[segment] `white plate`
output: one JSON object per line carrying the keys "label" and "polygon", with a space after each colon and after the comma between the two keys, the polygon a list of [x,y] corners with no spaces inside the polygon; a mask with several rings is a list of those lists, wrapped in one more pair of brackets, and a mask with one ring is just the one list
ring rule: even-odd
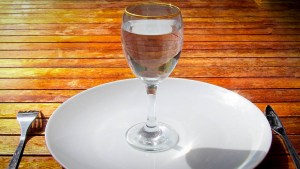
{"label": "white plate", "polygon": [[146,117],[147,99],[144,83],[137,79],[123,80],[95,87],[85,91],[71,98],[59,107],[53,114],[49,120],[46,129],[46,144],[53,157],[64,167],[72,169],[97,169],[101,168],[106,169],[214,169],[252,168],[259,164],[266,155],[270,147],[271,141],[271,130],[267,121],[263,114],[256,106],[246,99],[235,93],[217,86],[192,80],[169,78],[162,82],[158,88],[157,103],[157,114],[158,120],[170,125],[179,133],[180,141],[176,147],[168,151],[157,153],[142,152],[129,146],[125,139],[126,130],[134,124],[145,121]]}

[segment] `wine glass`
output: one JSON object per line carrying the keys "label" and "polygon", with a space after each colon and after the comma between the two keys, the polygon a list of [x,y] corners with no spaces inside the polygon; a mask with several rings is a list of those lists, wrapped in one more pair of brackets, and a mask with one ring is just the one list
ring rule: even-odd
{"label": "wine glass", "polygon": [[127,131],[126,136],[127,142],[132,146],[140,150],[155,152],[165,151],[173,147],[178,143],[179,139],[177,132],[168,125],[163,123],[157,122],[155,108],[156,93],[158,84],[164,79],[168,77],[176,65],[181,53],[183,41],[183,25],[181,12],[179,8],[171,4],[157,3],[143,3],[126,7],[122,20],[122,29],[121,33],[122,45],[127,61],[133,73],[145,83],[149,102],[147,120],[146,122],[137,124],[132,127]]}

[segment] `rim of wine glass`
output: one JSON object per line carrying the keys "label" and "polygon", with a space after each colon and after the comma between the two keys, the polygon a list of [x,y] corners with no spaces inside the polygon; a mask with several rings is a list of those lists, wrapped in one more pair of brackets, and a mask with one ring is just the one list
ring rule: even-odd
{"label": "rim of wine glass", "polygon": [[[125,14],[126,14],[136,17],[147,18],[151,19],[149,18],[171,18],[177,16],[181,14],[181,12],[180,8],[174,5],[166,3],[152,2],[145,2],[147,3],[143,3],[132,5],[130,5],[125,8]],[[150,16],[148,16],[136,14],[128,11],[128,8],[136,6],[147,5],[152,5],[155,4],[153,5],[167,6],[177,9],[177,12],[173,14],[167,15],[160,15],[154,16],[156,15]]]}

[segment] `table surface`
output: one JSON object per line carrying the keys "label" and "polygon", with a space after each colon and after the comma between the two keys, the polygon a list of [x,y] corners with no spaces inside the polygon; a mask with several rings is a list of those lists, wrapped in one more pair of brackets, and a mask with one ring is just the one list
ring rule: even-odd
{"label": "table surface", "polygon": [[[19,110],[41,110],[43,114],[43,131],[32,132],[27,143],[21,163],[19,168],[61,168],[48,151],[45,142],[44,129],[50,116],[58,106],[72,96],[91,87],[112,81],[134,77],[127,64],[121,49],[120,34],[121,17],[125,6],[137,2],[133,0],[124,1],[112,0],[90,0],[86,1],[70,0],[1,0],[0,5],[0,129],[0,168],[6,168],[18,144],[20,133],[20,128],[16,119]],[[181,8],[185,24],[185,39],[181,58],[171,77],[187,78],[210,83],[221,86],[238,93],[253,102],[263,111],[268,104],[272,105],[279,115],[293,144],[300,151],[300,18],[300,2],[292,0],[202,0],[190,0],[183,2],[176,0],[166,0]],[[293,163],[278,135],[274,134],[270,151],[264,160],[257,168],[266,169],[294,169]]]}

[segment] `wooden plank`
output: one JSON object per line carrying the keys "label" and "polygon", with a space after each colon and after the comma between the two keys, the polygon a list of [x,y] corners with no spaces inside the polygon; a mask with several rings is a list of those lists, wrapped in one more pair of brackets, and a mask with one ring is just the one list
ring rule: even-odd
{"label": "wooden plank", "polygon": [[[200,28],[186,28],[184,31],[185,36],[188,35],[212,35],[216,36],[223,35],[242,35],[241,38],[242,39],[246,37],[251,37],[248,35],[253,35],[253,38],[264,37],[258,35],[263,35],[272,39],[279,39],[279,41],[287,40],[292,38],[292,42],[300,38],[297,36],[294,38],[281,36],[284,35],[300,35],[300,28],[274,28],[268,27],[266,28]],[[26,29],[5,29],[0,31],[0,35],[5,36],[11,35],[12,36],[20,35],[21,36],[80,36],[92,36],[107,35],[120,36],[120,28],[90,28],[87,26],[84,28],[77,29],[68,28],[60,29],[62,28],[54,29],[42,29],[38,30]],[[1,39],[8,40],[7,37],[1,37]]]}
{"label": "wooden plank", "polygon": [[[39,24],[44,23],[42,24],[60,23],[121,23],[121,17],[117,18],[46,18],[48,19],[38,18],[33,19],[29,18],[25,19],[22,18],[18,19],[14,19],[4,18],[0,20],[1,21],[0,24],[14,24],[25,23],[30,24],[34,23]],[[227,21],[229,21],[228,18]],[[222,20],[221,18],[220,20]]]}
{"label": "wooden plank", "polygon": [[264,160],[254,169],[265,169],[269,168],[276,169],[293,169],[295,168],[292,160],[290,156],[284,155],[274,155],[268,154]]}
{"label": "wooden plank", "polygon": [[[187,28],[199,29],[204,28],[210,29],[223,28],[267,28],[271,29],[280,28],[300,28],[300,24],[299,21],[291,22],[283,22],[267,20],[261,20],[263,21],[249,22],[185,22],[185,23],[184,27]],[[4,26],[0,25],[0,29],[2,27]]]}
{"label": "wooden plank", "polygon": [[[298,102],[300,97],[300,89],[251,89],[247,90],[232,90],[235,92],[243,96],[249,100],[253,102],[271,102],[269,103],[275,102],[273,103],[280,102]],[[260,93],[264,93],[263,95]]]}
{"label": "wooden plank", "polygon": [[[17,137],[19,138],[15,141],[15,145],[14,146],[10,146],[8,143],[4,143],[6,138],[10,138],[12,136],[6,136],[9,135],[20,135],[21,130],[18,121],[15,119],[0,119],[1,124],[0,125],[0,139],[1,139],[5,139],[3,141],[1,140],[0,141],[1,144],[0,147],[1,152],[4,149],[9,148],[13,149],[10,151],[14,151],[17,146],[18,142],[20,136]],[[29,129],[32,131],[29,131],[28,136],[44,135],[45,133],[45,128],[47,124],[48,120],[49,119],[42,119],[42,128],[38,129]],[[44,147],[44,149],[46,149],[42,141],[41,147]],[[9,140],[8,142],[10,142]],[[36,145],[35,143],[34,145]],[[43,154],[42,152],[41,154]]]}
{"label": "wooden plank", "polygon": [[[102,84],[115,81],[118,80],[124,80],[124,78],[120,78],[114,77],[113,78],[109,78],[91,79],[0,79],[0,88],[3,89],[19,89],[17,90],[26,89],[54,89],[52,90],[59,89],[86,89]],[[289,80],[286,80],[287,84],[289,83]]]}
{"label": "wooden plank", "polygon": [[[6,79],[15,78],[47,78],[45,79],[54,78],[62,79],[71,78],[91,78],[89,79],[98,78],[130,78],[134,77],[134,76],[129,68],[0,68],[0,78],[8,78]],[[299,77],[299,67],[180,67],[182,68],[175,69],[171,75],[171,76],[176,77],[188,78],[201,77],[293,77]]]}
{"label": "wooden plank", "polygon": [[[43,103],[43,102],[50,103],[64,102],[69,98],[84,90],[0,90],[0,102],[9,103],[17,102],[30,103],[32,102]],[[300,94],[300,89],[246,89],[242,90],[231,90],[238,93],[253,102],[258,103],[263,103],[270,102],[268,103],[285,102],[299,102]],[[262,92],[265,95],[261,95]]]}
{"label": "wooden plank", "polygon": [[[45,137],[43,136],[29,136],[24,151],[24,155],[50,155],[50,154],[47,148],[46,149]],[[0,144],[1,155],[11,155],[14,153],[15,149],[18,145],[20,136],[0,136],[0,142],[3,144]]]}
{"label": "wooden plank", "polygon": [[187,68],[183,67],[185,68],[179,68],[174,70],[171,76],[178,77],[230,77],[298,77],[299,75],[299,68],[285,67],[191,67]]}
{"label": "wooden plank", "polygon": [[[31,155],[41,155],[45,156],[50,154],[46,147],[45,141],[45,137],[43,136],[31,136],[28,141],[24,151],[24,155],[26,156]],[[4,144],[0,144],[0,147],[2,151],[0,155],[11,155],[15,152],[15,147],[17,147],[19,140],[19,136],[0,136],[0,142]],[[272,144],[269,153],[271,155],[284,155],[288,154],[288,152],[284,144],[281,139],[278,135],[273,135]],[[295,146],[296,150],[299,150],[300,139],[300,135],[289,135],[289,137],[294,146]]]}
{"label": "wooden plank", "polygon": [[249,67],[247,66],[256,67],[276,67],[281,66],[292,67],[296,67],[300,66],[300,58],[183,58],[179,60],[178,67],[187,67],[194,66],[192,67],[205,66],[210,66],[237,67],[241,66],[242,67]]}
{"label": "wooden plank", "polygon": [[[185,28],[184,30],[184,34],[187,35],[214,35],[218,36],[219,35],[244,35],[244,36],[248,35],[250,38],[249,34],[250,35],[254,37],[254,35],[267,35],[276,37],[276,35],[299,35],[300,33],[300,29],[298,28],[274,28],[273,26],[269,26],[263,27],[262,25],[262,28]],[[242,36],[241,36],[241,40],[242,38]]]}
{"label": "wooden plank", "polygon": [[[45,118],[49,118],[54,111],[62,104],[59,103],[0,103],[0,119],[7,118],[16,118],[18,112],[21,111],[36,110],[40,110]],[[276,112],[280,117],[300,117],[300,102],[287,102],[283,103],[253,103],[263,112],[264,112],[267,105],[271,105]]]}
{"label": "wooden plank", "polygon": [[[8,4],[6,3],[13,4],[23,4],[21,5],[28,4],[45,4],[53,2],[52,0],[46,0],[42,1],[36,0],[4,0],[0,2],[2,3],[0,4]],[[242,1],[247,4],[260,3],[268,3],[272,4],[277,3],[281,4],[284,3],[290,3],[294,4],[295,2],[296,1],[290,0],[285,0],[287,1],[281,0],[267,0],[261,1],[255,0],[257,1],[247,0]],[[195,3],[212,4],[219,3],[219,1],[215,2],[216,1],[207,0],[203,0],[200,2],[197,0],[190,0],[189,2]],[[235,2],[237,1],[231,0],[224,0],[220,2],[222,3],[227,4],[233,4],[242,5],[242,4]],[[141,2],[138,0],[124,0],[126,1],[121,1],[124,2],[128,3],[132,3]],[[76,2],[80,4],[85,3],[91,3],[94,1],[90,0],[85,0],[87,1],[80,1]],[[58,2],[65,3],[70,3],[75,1],[70,0],[62,0]],[[179,3],[182,1],[178,0],[166,0],[166,2],[170,2]],[[100,1],[98,2],[93,2],[96,4],[109,3],[105,1]],[[111,3],[112,2],[116,3],[120,1],[117,0],[112,0],[108,1]],[[147,0],[145,1],[149,1],[151,0]]]}
{"label": "wooden plank", "polygon": [[[36,68],[34,67],[43,68],[61,68],[65,67],[76,68],[84,68],[82,67],[91,68],[99,67],[112,68],[121,68],[128,67],[125,57],[120,59],[0,59],[0,68],[7,68],[11,67],[18,68]],[[179,60],[177,67],[197,67],[206,66],[241,67],[247,67],[251,66],[256,67],[300,67],[300,58],[184,58],[184,57]]]}
{"label": "wooden plank", "polygon": [[[38,23],[32,24],[21,23],[17,24],[0,24],[0,29],[3,30],[47,30],[71,30],[90,29],[120,29],[121,25],[120,23],[80,23],[66,24],[62,23],[56,24],[55,23],[49,24]],[[250,23],[250,24],[247,25],[252,25],[250,26],[255,27],[255,25]]]}
{"label": "wooden plank", "polygon": [[0,47],[0,50],[6,50],[4,51],[11,50],[57,50],[63,50],[67,49],[68,50],[85,49],[90,49],[94,50],[98,49],[102,49],[109,50],[107,49],[117,50],[115,49],[121,50],[121,43],[2,43]]}
{"label": "wooden plank", "polygon": [[231,42],[250,42],[254,41],[255,42],[257,41],[270,42],[274,41],[279,42],[295,42],[300,41],[300,36],[296,35],[186,35],[185,37],[184,35],[185,41],[186,42],[190,42],[188,41],[195,42],[211,42],[209,41],[218,42],[222,42],[226,41]]}
{"label": "wooden plank", "polygon": [[[191,1],[183,3],[180,2],[182,1],[174,0],[165,0],[165,2],[172,2],[172,3],[184,6],[191,7],[191,3],[201,7],[202,6],[215,6],[213,7],[232,6],[245,7],[250,5],[251,7],[255,7],[255,2],[253,1],[243,1],[243,3],[238,3],[235,1],[227,1],[229,0],[219,2],[205,1]],[[50,3],[54,1],[7,1],[5,0],[0,2],[0,4],[5,4],[24,5],[45,5],[50,4],[53,6],[61,4],[67,4],[68,6],[71,5],[72,1],[67,1],[63,0],[58,2],[55,3],[57,4]],[[125,5],[139,2],[141,1],[126,0],[128,1],[121,1],[110,0],[109,2],[101,1],[97,2],[87,1],[76,1],[75,5],[76,4],[78,5],[91,4],[96,5],[100,4],[103,5],[107,4],[111,4],[115,6],[119,4],[122,6],[123,3]],[[72,8],[76,8],[76,6],[71,6]],[[285,3],[293,3],[289,1]],[[151,0],[145,0],[145,2],[149,1]],[[106,7],[108,6],[104,6],[102,7]]]}
{"label": "wooden plank", "polygon": [[[60,103],[0,103],[0,118],[16,118],[18,112],[21,111],[36,110],[41,111],[44,118],[49,118],[54,111],[60,106]],[[293,109],[295,109],[295,107],[296,106],[292,104],[291,107],[294,107],[294,108],[290,110],[286,110],[286,112],[293,112]],[[284,106],[282,107],[287,107],[285,106]]]}
{"label": "wooden plank", "polygon": [[125,57],[121,59],[1,59],[0,62],[0,67],[16,67],[14,68],[21,67],[41,67],[39,68],[45,67],[43,68],[48,67],[48,68],[53,67],[90,67],[90,68],[95,67],[112,67],[110,68],[117,67],[128,67]]}
{"label": "wooden plank", "polygon": [[[28,2],[17,2],[17,4],[14,2],[6,3],[1,1],[1,7],[7,9],[97,9],[102,8],[106,9],[113,8],[124,8],[129,5],[138,3],[133,1],[121,1],[117,2],[113,1],[105,2],[101,1],[97,2],[85,1],[85,3],[78,1],[76,3],[69,1],[58,1],[54,3],[49,2],[45,1],[39,2],[40,1],[32,2],[26,1]],[[177,1],[168,1],[177,6],[183,9],[182,11],[196,8],[213,9],[221,9],[219,10],[226,9],[242,9],[249,8],[247,9],[266,10],[273,10],[294,9],[298,7],[297,2],[293,2],[267,3],[263,1],[256,0],[254,1],[244,1],[242,3],[223,1],[213,2],[215,1],[206,2],[202,1],[198,1],[190,2],[192,1],[182,3]]]}
{"label": "wooden plank", "polygon": [[[66,36],[75,35],[80,36],[87,35],[91,36],[92,35],[109,35],[120,36],[120,28],[118,29],[98,28],[91,28],[86,27],[85,29],[58,29],[36,30],[22,30],[24,29],[17,30],[13,30],[9,29],[3,30],[0,31],[0,35],[6,35],[4,36],[10,35],[14,36],[18,35],[35,36]],[[254,28],[248,29],[242,28],[212,29],[198,29],[188,28],[184,30],[184,34],[187,35],[210,35],[231,34],[240,34],[238,35],[247,34],[252,34],[256,35],[260,34],[264,35],[265,34],[269,34],[275,32],[270,29],[266,28]],[[279,28],[276,33],[279,34],[299,34],[300,30],[300,29],[294,28],[296,29],[285,29],[281,32]]]}
{"label": "wooden plank", "polygon": [[[21,18],[27,19],[38,18],[47,18],[60,17],[81,18],[95,18],[99,17],[104,18],[108,17],[109,18],[121,18],[124,12],[124,8],[112,8],[114,9],[106,8],[101,8],[103,7],[95,9],[91,8],[85,9],[59,9],[53,8],[49,9],[45,8],[26,9],[20,8],[22,9],[2,9],[0,13],[0,18],[20,19]],[[188,8],[186,12],[191,13],[191,12]]]}
{"label": "wooden plank", "polygon": [[[106,8],[101,7],[96,9],[91,8],[85,9],[58,9],[54,8],[50,9],[45,8],[39,9],[38,8],[32,9],[2,9],[0,13],[0,18],[6,18],[15,19],[22,18],[26,19],[33,18],[46,18],[59,17],[82,18],[88,17],[92,18],[101,17],[117,18],[121,18],[124,12],[124,8],[119,7],[114,9]],[[184,18],[188,17],[191,18],[196,17],[194,18],[203,17],[237,17],[236,13],[240,17],[250,17],[248,16],[255,17],[296,17],[300,15],[296,9],[288,9],[283,12],[275,10],[276,11],[268,10],[261,10],[253,8],[217,8],[213,7],[213,8],[208,7],[206,8],[183,8],[181,11]]]}
{"label": "wooden plank", "polygon": [[[18,30],[14,29],[13,31],[12,29],[2,30],[0,31],[0,35],[9,35],[13,36],[20,35],[42,36],[59,36],[74,35],[78,36],[91,35],[109,35],[120,36],[120,28],[110,29],[112,28],[89,28],[87,25],[85,29],[70,29],[72,28],[64,29],[52,29],[36,30],[28,29],[26,30],[22,29]],[[262,32],[260,33],[267,32],[265,31],[260,29],[256,29],[254,30],[249,30],[248,32],[258,33]],[[244,31],[248,31],[246,30],[240,30],[240,32]],[[191,33],[194,33],[192,30]],[[189,31],[185,31],[185,33],[187,32]]]}
{"label": "wooden plank", "polygon": [[108,67],[115,68],[121,68],[128,67],[125,57],[121,59],[0,59],[0,67],[7,67],[5,68],[12,67],[16,67],[14,68],[23,67],[29,67],[27,68],[33,67],[48,68],[53,67],[57,67],[64,68],[71,67],[76,68],[74,67],[80,68],[87,67],[85,68],[99,67],[103,67],[110,68]]}
{"label": "wooden plank", "polygon": [[[47,4],[47,1],[42,1],[45,3],[39,2],[35,3],[23,4],[19,4],[22,2],[18,2],[17,4],[10,3],[10,4],[3,3],[0,7],[6,8],[9,9],[32,9],[30,8],[37,9],[51,9],[55,8],[56,9],[87,9],[108,8],[117,8],[115,7],[124,8],[131,4],[136,4],[136,2],[132,1],[123,2],[125,1],[114,2],[112,1],[106,2],[105,1],[95,2],[85,1],[85,4],[79,1],[75,2],[77,3],[65,1],[57,1],[54,5],[53,3]],[[253,2],[249,1],[248,2],[244,1],[243,3],[231,2],[222,1],[216,2],[207,2],[203,1],[191,2],[187,2],[183,3],[174,1],[169,1],[173,4],[178,6],[181,8],[186,8],[209,7],[218,8],[222,7],[235,8],[254,8],[258,6],[252,1]],[[279,4],[276,9],[280,7]],[[289,4],[291,3],[286,3]]]}
{"label": "wooden plank", "polygon": [[2,68],[0,69],[1,75],[0,73],[0,78],[47,78],[45,79],[54,78],[107,78],[115,78],[119,77],[126,78],[134,77],[134,76],[129,68]]}
{"label": "wooden plank", "polygon": [[[250,50],[244,49],[224,49],[212,50],[214,49],[208,50],[210,49],[187,50],[183,49],[182,56],[183,57],[206,57],[204,58],[211,57],[218,57],[222,58],[227,57],[225,58],[234,57],[244,57],[242,58],[249,57],[253,58],[260,57],[294,57],[299,58],[300,54],[300,50],[298,49],[283,50],[281,49],[277,50],[273,49],[256,49],[254,48]],[[1,50],[0,53],[1,55]]]}
{"label": "wooden plank", "polygon": [[40,103],[46,102],[47,103],[60,103],[65,101],[71,97],[84,90],[0,90],[0,102],[4,102],[8,103],[17,102],[29,103],[33,102]]}
{"label": "wooden plank", "polygon": [[[38,169],[42,168],[47,169],[62,169],[62,166],[57,162],[56,162],[52,156],[23,156],[21,161],[19,165],[19,169],[29,169],[27,168],[34,169]],[[10,156],[0,156],[0,168],[6,168],[8,165],[12,157]]]}
{"label": "wooden plank", "polygon": [[[255,42],[259,41],[268,42],[300,42],[300,35],[184,35],[184,42]],[[99,36],[95,35],[93,36],[0,36],[0,43],[15,42],[25,43],[30,42],[48,42],[46,43],[54,42],[63,43],[70,42],[68,43],[80,42],[78,43],[87,42],[91,43],[98,42],[108,43],[111,42],[117,42],[121,43],[121,36],[109,36],[103,35]]]}
{"label": "wooden plank", "polygon": [[[41,89],[86,89],[102,84],[119,80],[125,79],[121,77],[114,77],[112,78],[107,78],[85,79],[26,79],[0,79],[0,89],[5,90],[5,89],[9,90],[36,89],[40,90]],[[232,77],[226,78],[217,78],[211,77],[213,78],[189,78],[195,80],[209,83],[230,89],[266,89],[270,88],[275,89],[295,89],[300,88],[300,83],[299,78],[280,78],[276,77],[272,78],[230,78]]]}
{"label": "wooden plank", "polygon": [[296,35],[300,34],[300,29],[298,28],[276,28],[272,30],[272,34],[292,34]]}
{"label": "wooden plank", "polygon": [[188,50],[201,49],[251,49],[249,50],[256,49],[299,49],[300,47],[300,43],[298,42],[267,42],[259,41],[257,42],[194,42],[184,43],[183,48],[184,49]]}
{"label": "wooden plank", "polygon": [[[227,42],[222,41],[218,42],[191,42],[183,44],[183,51],[188,50],[199,50],[224,49],[222,50],[229,49],[246,49],[250,50],[255,49],[271,49],[278,50],[295,49],[299,50],[300,46],[300,42],[270,42],[266,41],[250,42]],[[99,49],[106,49],[106,50],[110,49],[114,50],[118,49],[121,50],[121,42],[117,43],[2,43],[0,46],[0,50],[4,51],[11,50],[74,50],[83,49],[85,50],[90,49],[94,50]]]}
{"label": "wooden plank", "polygon": [[278,23],[274,25],[274,28],[299,28],[299,24],[300,26],[299,22],[289,23],[284,23],[280,22],[282,23],[278,22],[276,22]]}
{"label": "wooden plank", "polygon": [[[7,29],[8,30],[54,30],[72,30],[93,29],[120,29],[120,23],[99,23],[95,24],[91,23],[78,23],[66,24],[62,23],[58,24],[53,23],[51,24],[46,24],[38,23],[32,24],[20,23],[18,24],[0,24],[0,29],[3,30]],[[226,28],[230,29],[245,28],[243,29],[266,28],[276,27],[281,28],[300,28],[300,23],[294,22],[296,23],[281,23],[278,25],[274,25],[274,23],[270,24],[266,24],[265,22],[232,22],[228,23],[224,22],[213,22],[215,23],[207,22],[199,22],[201,23],[193,22],[189,22],[184,25],[185,29],[207,29]]]}
{"label": "wooden plank", "polygon": [[[89,49],[83,50],[85,49],[64,50],[60,49],[54,50],[33,50],[21,51],[17,50],[7,51],[0,51],[0,58],[12,58],[16,59],[25,58],[32,58],[36,59],[38,58],[42,59],[55,58],[65,59],[80,58],[87,58],[91,59],[96,58],[124,58],[123,50],[119,49],[111,49],[107,50],[107,49],[100,48],[98,49]],[[181,59],[186,57],[191,58],[199,57],[204,58],[216,57],[223,58],[271,58],[275,57],[286,58],[299,58],[300,54],[300,49],[273,50],[271,49],[253,49],[249,50],[245,49],[235,49],[205,50],[201,49],[197,50],[186,50],[184,49],[181,55]],[[179,63],[182,62],[180,58]]]}
{"label": "wooden plank", "polygon": [[[266,29],[270,32],[273,29],[300,29],[300,22],[288,23],[276,22],[272,22],[263,21],[259,22],[228,22],[230,23],[222,22],[188,22],[184,24],[186,34],[186,29],[197,29],[195,30],[202,29]],[[99,23],[95,24],[91,23],[78,23],[66,24],[62,23],[58,24],[53,23],[51,24],[44,24],[40,23],[32,24],[21,23],[17,24],[0,24],[0,29],[3,30],[58,30],[56,31],[63,30],[72,30],[72,31],[76,30],[80,31],[81,30],[87,30],[108,29],[120,29],[120,23]]]}
{"label": "wooden plank", "polygon": [[200,18],[202,17],[196,18],[184,18],[183,22],[257,22],[272,23],[281,22],[286,23],[295,22],[299,22],[299,21],[298,17],[255,17],[249,16],[247,17],[223,17],[217,18],[219,17],[213,18],[215,17],[211,18],[207,17],[208,18]]}
{"label": "wooden plank", "polygon": [[269,89],[267,88],[274,89],[286,89],[291,88],[289,89],[295,88],[295,89],[299,88],[300,84],[299,85],[300,81],[299,78],[280,78],[276,77],[274,78],[192,78],[192,79],[217,85],[225,88],[233,90],[240,89]]}
{"label": "wooden plank", "polygon": [[[59,163],[54,160],[53,157],[47,156],[23,156],[20,164],[19,169],[29,169],[27,168],[36,169],[42,168],[57,169],[62,169],[62,168],[59,164]],[[285,155],[268,155],[262,162],[262,163],[257,166],[256,169],[264,169],[268,168],[272,165],[272,169],[294,169],[294,165],[292,161],[289,156]],[[11,156],[0,156],[0,168],[6,168],[11,158]]]}
{"label": "wooden plank", "polygon": [[[121,15],[120,17],[114,18],[99,18],[101,17],[93,18],[45,18],[47,19],[41,18],[35,18],[34,20],[31,18],[22,18],[18,19],[16,18],[11,19],[9,18],[2,18],[0,24],[5,24],[34,23],[41,23],[45,24],[56,23],[121,23]],[[189,18],[185,17],[183,22],[237,22],[269,22],[267,23],[276,22],[282,22],[286,23],[293,22],[298,22],[298,18],[296,17],[256,17],[248,16],[246,17],[215,17],[193,18]]]}
{"label": "wooden plank", "polygon": [[[82,49],[76,50],[63,50],[59,49],[55,50],[37,50],[21,51],[17,50],[13,51],[0,51],[0,58],[40,58],[44,59],[49,58],[65,58],[63,59],[70,58],[124,58],[124,55],[121,49],[113,50],[115,49],[110,49],[108,50],[104,48],[98,48],[100,49],[80,50]],[[300,51],[300,50],[298,51],[286,51],[278,52],[285,56],[287,56],[296,57]],[[259,55],[263,55],[265,54],[261,54]],[[267,53],[269,52],[264,52]]]}
{"label": "wooden plank", "polygon": [[299,102],[296,102],[292,103],[255,103],[255,105],[259,107],[262,112],[265,112],[265,109],[267,105],[271,105],[272,107],[280,117],[280,118],[286,116],[294,116],[299,118],[300,114],[300,107]]}

